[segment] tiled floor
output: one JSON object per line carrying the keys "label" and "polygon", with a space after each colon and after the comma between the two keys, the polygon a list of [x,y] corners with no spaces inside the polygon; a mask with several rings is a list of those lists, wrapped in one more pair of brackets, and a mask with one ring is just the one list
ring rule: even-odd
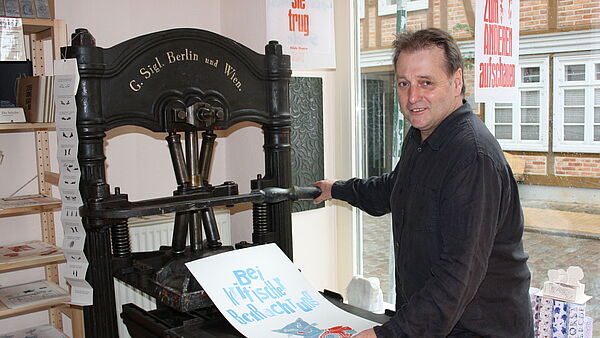
{"label": "tiled floor", "polygon": [[[532,201],[523,202],[526,225],[526,229],[523,239],[526,252],[530,255],[528,264],[532,274],[532,286],[539,287],[547,280],[547,270],[552,269],[565,269],[572,265],[579,265],[584,269],[585,277],[581,282],[585,284],[585,293],[594,297],[587,304],[588,315],[594,318],[594,336],[600,337],[600,206],[596,205],[568,204],[555,204]],[[389,297],[391,284],[389,272],[394,270],[390,266],[390,215],[377,218],[365,215],[363,233],[363,270],[366,277],[379,277],[384,295],[384,300],[394,303]]]}

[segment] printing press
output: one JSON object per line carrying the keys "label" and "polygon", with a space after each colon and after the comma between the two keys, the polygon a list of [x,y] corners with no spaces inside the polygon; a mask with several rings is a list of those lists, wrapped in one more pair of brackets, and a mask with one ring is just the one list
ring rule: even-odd
{"label": "printing press", "polygon": [[[118,337],[114,293],[113,276],[156,299],[158,309],[147,312],[132,304],[124,304],[121,316],[132,337],[237,337],[242,336],[229,325],[185,266],[185,262],[234,249],[221,244],[213,208],[252,202],[253,222],[252,243],[237,243],[237,248],[274,242],[292,260],[291,200],[316,198],[321,192],[315,187],[294,187],[291,183],[290,120],[288,90],[291,74],[290,57],[283,54],[281,45],[273,41],[266,44],[264,56],[221,35],[197,29],[173,29],[137,37],[107,49],[97,47],[93,35],[85,29],[77,29],[72,36],[72,46],[63,47],[62,54],[77,60],[80,80],[76,97],[79,146],[78,159],[81,171],[80,190],[84,203],[80,212],[87,234],[84,251],[91,265],[86,278],[94,289],[94,305],[84,307],[85,332],[87,337]],[[170,196],[140,201],[129,201],[127,195],[116,188],[112,192],[105,178],[104,140],[106,131],[124,125],[140,126],[156,133],[163,133],[169,148],[177,185]],[[265,172],[252,181],[250,193],[240,194],[236,183],[229,181],[214,186],[208,181],[216,136],[215,131],[226,129],[244,120],[260,124],[264,133]],[[175,212],[172,245],[152,252],[131,252],[127,219],[133,217],[155,215]],[[380,322],[382,318],[342,304],[338,296],[325,292],[328,298],[349,311]]]}

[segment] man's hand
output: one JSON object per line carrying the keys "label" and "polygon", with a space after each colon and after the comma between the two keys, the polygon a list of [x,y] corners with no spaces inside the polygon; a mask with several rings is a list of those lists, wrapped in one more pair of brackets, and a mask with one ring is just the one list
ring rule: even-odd
{"label": "man's hand", "polygon": [[356,335],[352,336],[354,338],[377,338],[377,337],[373,328],[369,329],[368,329],[361,332]]}
{"label": "man's hand", "polygon": [[328,179],[319,181],[313,183],[313,186],[319,187],[321,190],[321,194],[316,198],[312,201],[316,204],[329,200],[332,198],[331,192],[333,184],[338,180],[331,179]]}

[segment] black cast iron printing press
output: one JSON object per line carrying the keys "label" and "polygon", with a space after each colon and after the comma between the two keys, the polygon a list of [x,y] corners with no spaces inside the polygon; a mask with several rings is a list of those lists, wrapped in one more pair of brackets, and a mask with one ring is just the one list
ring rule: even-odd
{"label": "black cast iron printing press", "polygon": [[[94,288],[94,305],[84,307],[85,332],[87,337],[118,337],[113,276],[157,299],[157,310],[147,312],[132,304],[123,306],[122,317],[132,337],[236,337],[240,335],[225,320],[184,265],[188,261],[234,249],[221,245],[213,208],[250,202],[253,206],[253,226],[252,243],[237,243],[237,247],[274,243],[292,260],[291,200],[312,199],[320,193],[317,188],[291,186],[290,122],[288,87],[291,74],[290,57],[283,54],[281,45],[273,41],[266,45],[264,55],[258,54],[228,38],[199,29],[174,29],[141,36],[106,49],[95,46],[95,38],[85,29],[77,29],[72,36],[72,46],[63,47],[62,54],[77,59],[80,81],[76,97],[79,144],[78,159],[81,170],[80,190],[84,201],[80,211],[87,234],[84,250],[90,264],[86,278]],[[112,193],[105,177],[104,139],[106,130],[125,125],[140,126],[157,133],[164,133],[170,152],[177,184],[171,196],[133,202],[116,187]],[[237,183],[229,181],[213,186],[208,180],[216,135],[213,131],[228,128],[242,121],[259,123],[264,133],[265,174],[251,180],[251,193],[239,194]],[[132,253],[130,248],[127,218],[154,214],[175,213],[173,244],[153,252]],[[369,317],[367,313],[353,308],[351,311]],[[182,144],[181,135],[185,135],[185,151]],[[189,232],[190,246],[185,244]]]}

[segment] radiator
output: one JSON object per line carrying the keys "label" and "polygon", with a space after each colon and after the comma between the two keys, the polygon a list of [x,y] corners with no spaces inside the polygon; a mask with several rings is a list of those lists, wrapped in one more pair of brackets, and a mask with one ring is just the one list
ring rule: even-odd
{"label": "radiator", "polygon": [[[171,245],[173,230],[174,213],[154,216],[148,217],[131,218],[129,221],[129,229],[132,252],[151,251],[157,250],[162,245]],[[147,311],[156,309],[155,299],[114,278],[116,307],[118,318],[118,329],[120,338],[131,338],[127,330],[120,317],[123,304],[133,303]],[[231,245],[231,229],[229,213],[228,209],[214,209],[222,244],[225,245]]]}

